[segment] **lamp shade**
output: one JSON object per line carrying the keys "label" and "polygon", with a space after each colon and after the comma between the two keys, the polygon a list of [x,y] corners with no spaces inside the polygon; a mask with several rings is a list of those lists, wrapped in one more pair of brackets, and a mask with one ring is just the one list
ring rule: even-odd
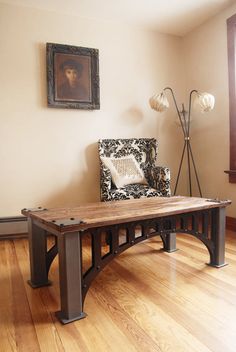
{"label": "lamp shade", "polygon": [[164,92],[159,93],[161,94],[156,94],[149,99],[149,103],[152,109],[153,109],[159,112],[162,112],[169,108],[169,103],[165,94],[164,93]]}
{"label": "lamp shade", "polygon": [[214,108],[215,100],[214,96],[212,94],[205,92],[201,93],[198,93],[197,96],[197,103],[200,105],[202,112],[208,112],[212,110]]}

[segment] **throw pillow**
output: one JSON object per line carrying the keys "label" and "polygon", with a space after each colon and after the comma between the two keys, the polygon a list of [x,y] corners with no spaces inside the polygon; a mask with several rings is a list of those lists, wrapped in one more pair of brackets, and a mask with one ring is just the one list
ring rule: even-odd
{"label": "throw pillow", "polygon": [[117,158],[101,157],[101,159],[105,166],[110,170],[112,178],[112,180],[116,187],[119,188],[129,184],[139,183],[140,184],[147,184],[143,171],[140,167],[138,163],[133,155],[128,155],[128,156]]}

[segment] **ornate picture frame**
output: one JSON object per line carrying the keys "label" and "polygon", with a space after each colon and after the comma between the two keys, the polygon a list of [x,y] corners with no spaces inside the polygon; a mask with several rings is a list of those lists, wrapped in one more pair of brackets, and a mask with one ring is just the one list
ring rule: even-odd
{"label": "ornate picture frame", "polygon": [[51,43],[46,43],[47,76],[47,83],[48,91],[47,98],[48,106],[57,108],[88,109],[100,109],[100,96],[99,73],[99,54],[98,49],[96,49],[59,44]]}

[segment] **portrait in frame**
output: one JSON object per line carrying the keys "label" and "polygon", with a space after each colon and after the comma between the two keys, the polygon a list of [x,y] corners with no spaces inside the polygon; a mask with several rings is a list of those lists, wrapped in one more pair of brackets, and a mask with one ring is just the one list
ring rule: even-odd
{"label": "portrait in frame", "polygon": [[47,99],[49,107],[83,109],[100,109],[100,97],[99,74],[99,54],[97,49],[73,46],[61,44],[47,43],[46,46],[47,74],[47,82],[48,92]]}

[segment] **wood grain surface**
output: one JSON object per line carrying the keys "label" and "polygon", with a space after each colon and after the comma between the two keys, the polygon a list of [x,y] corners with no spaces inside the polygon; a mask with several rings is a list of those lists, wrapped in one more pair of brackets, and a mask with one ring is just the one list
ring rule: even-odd
{"label": "wood grain surface", "polygon": [[203,198],[175,196],[177,197],[155,197],[139,199],[118,201],[90,203],[71,208],[58,208],[42,210],[33,210],[23,209],[22,214],[30,217],[48,226],[53,229],[63,232],[74,230],[75,231],[94,227],[103,226],[134,221],[142,219],[148,219],[190,212],[205,209],[221,207],[225,207],[232,202],[228,200],[224,201],[216,201]]}
{"label": "wood grain surface", "polygon": [[[29,277],[29,264],[28,243],[26,239],[0,241],[0,352],[38,352],[61,351],[70,352],[151,352],[236,352],[236,232],[226,231],[226,261],[230,264],[220,269],[213,268],[205,265],[208,260],[208,252],[204,245],[194,237],[184,234],[177,235],[177,243],[178,251],[170,254],[160,250],[162,243],[158,237],[147,240],[129,249],[117,257],[97,276],[90,289],[85,301],[85,311],[88,315],[86,318],[64,326],[55,318],[54,313],[59,307],[58,259],[55,259],[49,273],[49,279],[53,281],[52,286],[33,289],[26,282]],[[90,242],[84,248],[83,258],[89,260]],[[54,241],[49,237],[48,246]]]}

